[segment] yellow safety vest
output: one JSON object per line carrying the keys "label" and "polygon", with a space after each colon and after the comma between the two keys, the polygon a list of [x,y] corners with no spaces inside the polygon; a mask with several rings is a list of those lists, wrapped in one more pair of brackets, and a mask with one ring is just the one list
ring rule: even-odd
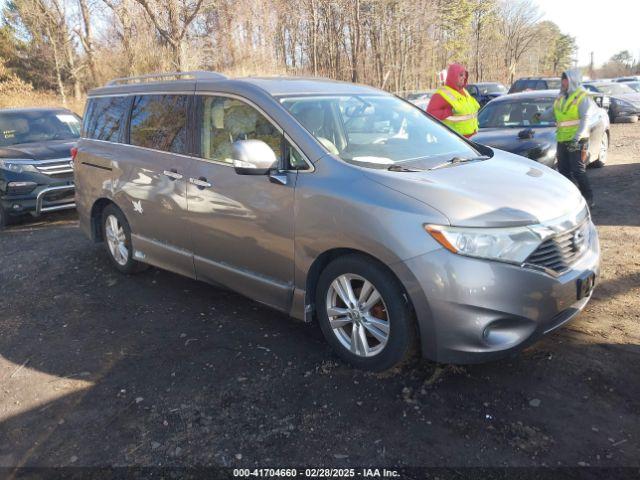
{"label": "yellow safety vest", "polygon": [[444,123],[461,135],[470,135],[476,133],[478,129],[477,113],[480,107],[477,101],[464,88],[462,93],[446,85],[437,89],[437,93],[452,107],[452,115],[443,120]]}
{"label": "yellow safety vest", "polygon": [[557,125],[556,138],[558,142],[565,142],[573,140],[578,130],[580,122],[579,107],[581,102],[588,93],[581,88],[577,88],[569,97],[565,99],[564,95],[559,96],[554,103],[554,113]]}

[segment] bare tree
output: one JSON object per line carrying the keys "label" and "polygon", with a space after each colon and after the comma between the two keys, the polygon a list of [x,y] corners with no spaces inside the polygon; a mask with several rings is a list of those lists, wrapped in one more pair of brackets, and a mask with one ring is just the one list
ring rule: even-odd
{"label": "bare tree", "polygon": [[501,20],[500,24],[501,32],[504,38],[504,65],[507,70],[509,78],[509,82],[513,82],[516,73],[516,69],[521,58],[536,38],[536,23],[540,20],[541,16],[535,4],[530,0],[504,0],[501,6]]}
{"label": "bare tree", "polygon": [[82,46],[85,53],[91,76],[92,83],[95,85],[98,83],[98,79],[95,58],[95,48],[93,34],[93,27],[91,19],[91,9],[88,0],[78,0],[80,15],[80,25],[74,29],[74,32],[77,36]]}
{"label": "bare tree", "polygon": [[144,9],[155,27],[158,33],[168,44],[172,52],[173,65],[176,70],[182,71],[186,68],[185,55],[185,38],[190,26],[200,12],[204,0],[136,0]]}

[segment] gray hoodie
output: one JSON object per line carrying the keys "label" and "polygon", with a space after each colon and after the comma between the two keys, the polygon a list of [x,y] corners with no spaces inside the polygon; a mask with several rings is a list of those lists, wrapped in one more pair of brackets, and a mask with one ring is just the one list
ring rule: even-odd
{"label": "gray hoodie", "polygon": [[[582,139],[589,139],[589,121],[591,116],[595,113],[594,109],[597,108],[595,104],[589,95],[586,95],[580,103],[578,107],[580,119],[580,123],[576,134],[574,138],[575,141],[579,141]],[[581,74],[578,69],[574,69],[563,72],[567,77],[569,84],[567,92],[561,91],[559,95],[566,98],[572,94],[577,89],[581,87]]]}

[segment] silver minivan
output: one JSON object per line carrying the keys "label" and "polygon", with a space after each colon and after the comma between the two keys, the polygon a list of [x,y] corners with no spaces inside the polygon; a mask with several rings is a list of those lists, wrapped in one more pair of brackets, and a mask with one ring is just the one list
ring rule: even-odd
{"label": "silver minivan", "polygon": [[76,201],[82,229],[95,241],[104,241],[109,258],[117,269],[129,275],[151,265],[213,284],[220,284],[303,321],[317,321],[337,355],[360,368],[382,370],[400,363],[417,347],[424,357],[441,362],[474,363],[512,354],[574,317],[589,301],[599,269],[599,242],[588,208],[576,187],[560,174],[536,162],[463,139],[413,105],[375,88],[321,79],[297,78],[230,78],[206,71],[118,79],[90,92],[75,160]]}

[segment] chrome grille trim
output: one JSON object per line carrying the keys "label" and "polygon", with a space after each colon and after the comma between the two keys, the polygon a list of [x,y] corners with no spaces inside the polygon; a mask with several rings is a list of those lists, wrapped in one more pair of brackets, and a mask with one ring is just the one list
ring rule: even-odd
{"label": "chrome grille trim", "polygon": [[582,221],[579,225],[567,231],[555,234],[541,243],[537,249],[530,255],[524,263],[524,267],[530,267],[542,270],[553,275],[558,275],[563,273],[569,269],[573,264],[581,258],[588,249],[588,245],[590,232],[590,222],[588,218]]}
{"label": "chrome grille trim", "polygon": [[44,174],[53,176],[54,175],[73,173],[72,160],[69,156],[66,158],[61,158],[48,160],[34,161],[33,164],[39,172]]}

